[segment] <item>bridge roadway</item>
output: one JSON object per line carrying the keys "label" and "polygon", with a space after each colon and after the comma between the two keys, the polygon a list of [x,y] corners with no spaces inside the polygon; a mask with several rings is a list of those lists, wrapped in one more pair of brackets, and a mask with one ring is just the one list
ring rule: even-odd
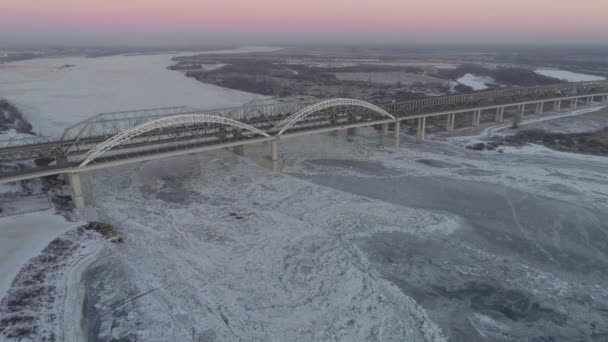
{"label": "bridge roadway", "polygon": [[[243,154],[245,145],[265,144],[265,156],[271,169],[278,170],[278,141],[292,137],[345,129],[351,134],[355,134],[358,127],[376,126],[398,146],[401,122],[415,120],[417,124],[416,135],[419,142],[425,138],[427,119],[445,117],[447,131],[454,130],[456,115],[473,113],[471,126],[479,126],[482,114],[491,111],[494,121],[502,122],[507,114],[517,121],[528,112],[542,113],[550,107],[550,112],[558,112],[567,106],[570,110],[578,107],[582,101],[584,105],[608,104],[608,82],[561,83],[553,88],[548,86],[510,89],[466,95],[450,96],[376,106],[362,101],[350,99],[336,99],[314,102],[283,103],[208,112],[192,110],[182,107],[132,112],[101,114],[67,129],[61,140],[0,148],[0,163],[14,163],[29,159],[46,159],[47,164],[0,173],[0,183],[12,182],[65,173],[72,186],[77,207],[84,205],[80,190],[79,173],[101,168],[222,148],[232,148],[236,153]],[[541,97],[522,101],[508,101],[508,96]],[[480,102],[489,104],[465,107],[467,103],[457,101],[468,101],[475,104]],[[504,92],[507,97],[494,98]]]}

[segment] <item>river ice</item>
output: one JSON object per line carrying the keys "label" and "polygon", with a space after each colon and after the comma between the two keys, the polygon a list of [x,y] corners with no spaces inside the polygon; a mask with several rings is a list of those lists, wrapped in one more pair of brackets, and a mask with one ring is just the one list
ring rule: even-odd
{"label": "river ice", "polygon": [[[0,98],[5,98],[16,104],[33,126],[36,133],[54,138],[60,137],[65,128],[99,113],[150,108],[181,106],[204,109],[239,106],[247,102],[265,97],[202,83],[184,76],[179,72],[165,69],[172,63],[170,58],[177,54],[156,54],[152,55],[116,56],[93,58],[77,57],[36,59],[4,64],[0,64]],[[233,50],[233,52],[247,52],[253,49]],[[59,68],[65,65],[74,65],[68,68]]]}
{"label": "river ice", "polygon": [[[484,153],[465,150],[460,143],[438,140],[417,144],[404,136],[400,150],[382,148],[382,141],[374,130],[366,128],[358,138],[327,134],[281,141],[279,150],[285,173],[270,173],[253,162],[260,149],[248,148],[249,157],[243,158],[221,151],[96,171],[85,175],[89,217],[114,223],[125,235],[126,243],[100,257],[84,276],[90,295],[87,315],[90,340],[120,339],[155,341],[195,339],[204,340],[322,340],[435,341],[448,337],[453,341],[493,341],[531,339],[600,341],[608,335],[608,294],[606,288],[608,200],[607,163],[605,158],[574,159],[563,153],[524,153]],[[145,293],[108,317],[101,318],[114,304]]]}

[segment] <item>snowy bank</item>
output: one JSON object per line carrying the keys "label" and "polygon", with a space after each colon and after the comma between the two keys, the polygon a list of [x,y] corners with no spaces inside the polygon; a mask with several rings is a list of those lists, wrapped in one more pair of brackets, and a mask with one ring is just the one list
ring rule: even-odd
{"label": "snowy bank", "polygon": [[551,77],[570,82],[598,81],[605,80],[607,78],[600,76],[590,75],[568,71],[556,69],[539,69],[535,70],[536,73],[544,76]]}
{"label": "snowy bank", "polygon": [[457,79],[457,82],[463,85],[471,87],[474,90],[483,90],[488,88],[487,84],[491,84],[495,82],[493,78],[488,76],[478,76],[468,73],[463,76]]}

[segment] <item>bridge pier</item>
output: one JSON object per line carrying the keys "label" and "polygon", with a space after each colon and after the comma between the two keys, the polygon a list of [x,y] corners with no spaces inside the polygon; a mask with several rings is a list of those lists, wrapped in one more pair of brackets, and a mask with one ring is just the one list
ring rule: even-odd
{"label": "bridge pier", "polygon": [[539,102],[538,104],[537,102],[536,110],[536,114],[542,114],[543,112],[544,106],[544,102]]}
{"label": "bridge pier", "polygon": [[498,107],[496,108],[496,112],[495,121],[499,122],[503,122],[504,120],[504,111],[505,107],[503,105],[502,107]]}
{"label": "bridge pier", "polygon": [[561,110],[561,100],[557,100],[555,103],[555,108],[554,108],[556,112],[562,111]]}
{"label": "bridge pier", "polygon": [[245,145],[237,145],[232,147],[232,152],[237,155],[240,156],[244,156],[245,152]]}
{"label": "bridge pier", "polygon": [[263,165],[274,172],[279,172],[278,159],[278,140],[277,139],[262,143],[264,148],[263,150],[264,156],[265,161],[266,159],[266,165]]}
{"label": "bridge pier", "polygon": [[358,132],[358,127],[350,127],[352,128],[347,128],[347,136],[357,136]]}
{"label": "bridge pier", "polygon": [[400,123],[402,123],[398,120],[396,120],[394,126],[394,139],[395,141],[394,146],[395,148],[399,148],[400,144]]}
{"label": "bridge pier", "polygon": [[418,143],[424,140],[425,138],[425,131],[426,121],[426,117],[421,117],[419,118],[418,119],[418,123],[416,139]]}
{"label": "bridge pier", "polygon": [[472,123],[473,127],[479,127],[480,123],[481,110],[477,110],[473,112],[473,121]]}
{"label": "bridge pier", "polygon": [[522,119],[525,115],[525,104],[522,104],[518,106],[518,110],[520,114],[520,116]]}
{"label": "bridge pier", "polygon": [[576,98],[572,99],[571,104],[571,108],[576,109],[578,104],[578,100],[579,99]]}
{"label": "bridge pier", "polygon": [[389,130],[389,124],[387,123],[385,123],[381,125],[381,134],[384,136],[388,136]]}
{"label": "bridge pier", "polygon": [[452,113],[447,115],[447,131],[451,132],[454,131],[455,123],[455,113]]}
{"label": "bridge pier", "polygon": [[84,208],[85,204],[84,199],[82,192],[82,188],[80,178],[80,173],[64,173],[64,178],[68,183],[70,187],[71,191],[71,195],[74,206],[78,209]]}

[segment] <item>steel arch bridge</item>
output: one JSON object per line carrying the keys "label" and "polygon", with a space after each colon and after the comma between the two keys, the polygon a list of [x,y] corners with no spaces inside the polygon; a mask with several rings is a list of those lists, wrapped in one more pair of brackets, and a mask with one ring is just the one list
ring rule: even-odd
{"label": "steel arch bridge", "polygon": [[[94,147],[84,154],[78,167],[84,167],[105,153],[118,147],[126,142],[150,132],[155,132],[156,135],[160,135],[163,129],[178,126],[183,126],[186,128],[203,124],[218,124],[235,127],[265,137],[270,137],[270,134],[249,124],[222,116],[221,113],[182,114],[174,115],[142,123],[133,127],[126,129],[102,142],[98,143]],[[357,108],[365,109],[384,117],[395,120],[394,116],[377,106],[361,100],[340,98],[323,101],[304,107],[273,126],[267,129],[268,132],[274,132],[278,130],[277,136],[281,135],[290,128],[311,115],[320,114],[321,119],[317,118],[316,121],[323,121],[323,118],[333,113],[327,113],[327,109],[339,107],[348,109]],[[181,106],[176,108],[181,113],[185,110]],[[164,110],[172,110],[173,108],[161,109]]]}
{"label": "steel arch bridge", "polygon": [[84,167],[101,155],[131,139],[151,131],[162,129],[168,127],[179,126],[183,125],[185,126],[201,124],[213,123],[235,127],[266,137],[270,137],[269,134],[256,128],[238,121],[216,115],[204,114],[187,114],[168,117],[141,124],[132,128],[126,130],[116,135],[91,149],[83,156],[83,160],[78,167]]}
{"label": "steel arch bridge", "polygon": [[295,124],[312,114],[324,111],[330,108],[344,106],[351,106],[364,108],[383,116],[395,120],[395,117],[380,107],[364,101],[354,99],[338,98],[319,102],[304,108],[300,110],[276,124],[273,129],[279,129],[277,136],[281,135]]}

